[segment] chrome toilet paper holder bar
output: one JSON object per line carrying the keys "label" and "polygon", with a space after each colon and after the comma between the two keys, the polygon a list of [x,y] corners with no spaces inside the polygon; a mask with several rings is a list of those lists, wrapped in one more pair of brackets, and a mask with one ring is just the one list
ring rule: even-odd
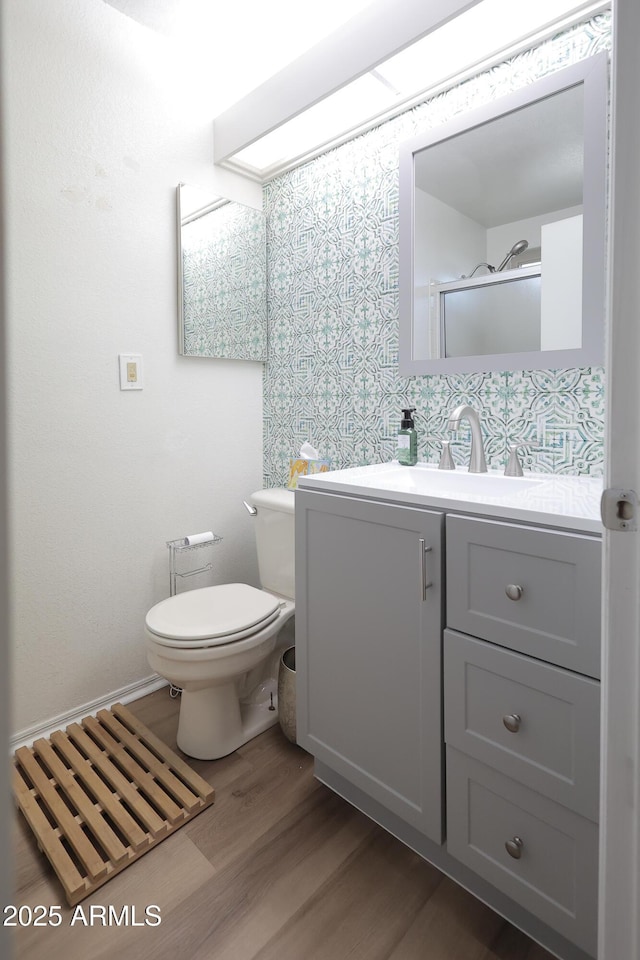
{"label": "chrome toilet paper holder bar", "polygon": [[176,560],[178,556],[185,551],[191,551],[206,548],[217,544],[221,542],[223,538],[215,533],[212,539],[196,544],[187,544],[184,537],[178,539],[166,541],[169,552],[170,597],[176,595],[177,587],[177,577],[186,578],[212,570],[212,563],[210,562],[196,569],[178,573]]}

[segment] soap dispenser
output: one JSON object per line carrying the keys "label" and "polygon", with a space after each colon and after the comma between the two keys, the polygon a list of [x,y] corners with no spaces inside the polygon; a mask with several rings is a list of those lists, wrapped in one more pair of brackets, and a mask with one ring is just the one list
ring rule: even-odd
{"label": "soap dispenser", "polygon": [[417,435],[412,414],[416,408],[403,408],[403,417],[397,439],[397,459],[400,464],[410,466],[417,464]]}

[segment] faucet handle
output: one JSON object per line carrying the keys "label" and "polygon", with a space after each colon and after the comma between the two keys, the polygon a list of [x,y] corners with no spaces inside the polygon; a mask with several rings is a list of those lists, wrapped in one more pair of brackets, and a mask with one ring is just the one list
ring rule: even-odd
{"label": "faucet handle", "polygon": [[509,455],[504,474],[505,476],[516,477],[523,476],[523,468],[518,453],[519,450],[527,446],[527,444],[523,442],[509,444]]}
{"label": "faucet handle", "polygon": [[452,457],[450,446],[450,441],[444,440],[442,443],[442,450],[438,469],[443,470],[455,470],[455,464]]}

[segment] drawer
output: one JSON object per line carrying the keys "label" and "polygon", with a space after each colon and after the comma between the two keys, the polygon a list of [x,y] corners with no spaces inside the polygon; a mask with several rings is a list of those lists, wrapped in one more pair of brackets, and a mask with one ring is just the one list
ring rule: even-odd
{"label": "drawer", "polygon": [[598,538],[487,520],[449,515],[447,519],[447,626],[592,677],[600,676],[600,581],[601,543]]}
{"label": "drawer", "polygon": [[[447,746],[447,847],[449,853],[586,952],[595,956],[597,943],[597,918],[598,828],[592,821],[578,815],[451,748]],[[506,843],[518,859],[508,852]]]}
{"label": "drawer", "polygon": [[598,682],[531,658],[446,630],[444,636],[445,739],[451,745],[594,821],[598,820],[599,792],[599,718],[600,686]]}

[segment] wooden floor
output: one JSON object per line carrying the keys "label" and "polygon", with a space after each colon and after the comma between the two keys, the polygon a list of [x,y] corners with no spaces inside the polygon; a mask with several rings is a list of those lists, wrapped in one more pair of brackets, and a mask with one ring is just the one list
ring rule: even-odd
{"label": "wooden floor", "polygon": [[[216,803],[81,903],[88,926],[66,906],[58,881],[37,847],[24,819],[16,812],[15,837],[15,905],[62,906],[62,923],[57,927],[16,927],[13,951],[17,960],[112,960],[383,960],[552,960],[549,954],[313,778],[312,758],[273,728],[222,761],[189,761],[216,789]],[[170,698],[166,687],[127,706],[168,745],[174,748],[179,701]],[[145,925],[146,907],[159,906],[161,924]],[[97,906],[112,907],[112,926],[105,925]],[[113,926],[115,918],[124,919],[127,906],[129,925]]]}

